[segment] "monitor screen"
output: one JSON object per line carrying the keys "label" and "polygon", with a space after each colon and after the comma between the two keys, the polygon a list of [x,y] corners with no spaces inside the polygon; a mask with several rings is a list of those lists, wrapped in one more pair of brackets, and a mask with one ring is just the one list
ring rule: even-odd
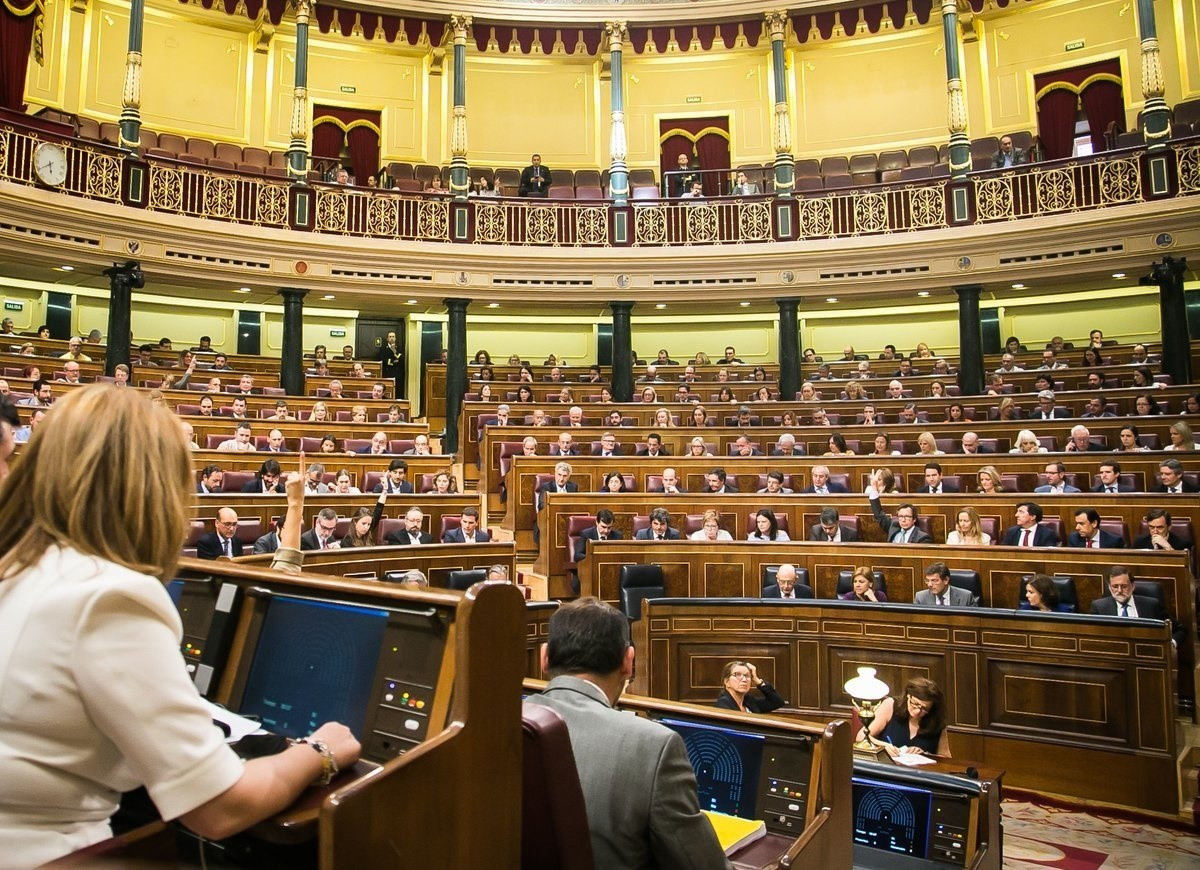
{"label": "monitor screen", "polygon": [[660,722],[675,731],[683,738],[689,759],[696,774],[700,808],[749,819],[756,818],[756,807],[765,740],[765,735],[744,732],[713,725],[707,725],[664,718]]}
{"label": "monitor screen", "polygon": [[324,722],[335,721],[343,723],[362,741],[365,719],[389,612],[381,609],[284,596],[272,597],[253,656],[239,713],[259,717],[266,729],[288,737],[305,737]]}
{"label": "monitor screen", "polygon": [[209,580],[188,580],[177,578],[168,582],[166,588],[180,616],[183,632],[181,650],[190,673],[194,673],[207,647],[217,605],[217,590]]}
{"label": "monitor screen", "polygon": [[927,853],[929,821],[933,794],[926,789],[854,775],[852,779],[854,822],[853,840],[855,844],[879,850],[924,858]]}

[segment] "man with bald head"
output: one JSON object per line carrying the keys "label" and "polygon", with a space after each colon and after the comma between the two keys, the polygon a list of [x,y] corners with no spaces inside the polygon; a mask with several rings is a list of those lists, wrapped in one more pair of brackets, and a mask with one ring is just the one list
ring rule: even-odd
{"label": "man with bald head", "polygon": [[227,507],[219,509],[215,523],[215,530],[204,535],[196,543],[197,554],[198,558],[213,560],[223,557],[231,558],[243,555],[243,544],[236,536],[239,515],[232,509]]}
{"label": "man with bald head", "polygon": [[769,598],[791,600],[804,598],[809,600],[814,597],[812,589],[808,586],[798,585],[797,576],[797,571],[794,565],[786,563],[779,566],[776,576],[776,582],[763,588],[761,598],[767,599]]}

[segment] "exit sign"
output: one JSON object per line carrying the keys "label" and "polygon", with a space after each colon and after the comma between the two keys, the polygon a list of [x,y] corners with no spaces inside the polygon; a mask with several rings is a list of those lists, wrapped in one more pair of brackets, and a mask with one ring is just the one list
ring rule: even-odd
{"label": "exit sign", "polygon": [[15,301],[5,300],[4,306],[4,310],[11,311],[23,311],[23,303]]}
{"label": "exit sign", "polygon": [[685,103],[690,104],[697,104],[702,102],[702,96],[687,96],[685,99]]}
{"label": "exit sign", "polygon": [[352,94],[356,93],[356,86],[346,85],[339,86],[342,93]]}
{"label": "exit sign", "polygon": [[1071,42],[1065,43],[1064,49],[1068,52],[1084,49],[1085,45],[1085,40],[1077,40]]}
{"label": "exit sign", "polygon": [[345,329],[330,329],[330,337],[339,338],[345,337],[346,333]]}

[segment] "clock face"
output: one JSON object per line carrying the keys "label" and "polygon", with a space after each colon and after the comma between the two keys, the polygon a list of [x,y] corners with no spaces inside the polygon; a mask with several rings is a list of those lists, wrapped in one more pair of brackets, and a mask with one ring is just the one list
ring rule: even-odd
{"label": "clock face", "polygon": [[39,180],[46,185],[57,187],[63,184],[67,177],[67,157],[66,150],[58,144],[46,142],[39,145],[34,152],[33,168]]}

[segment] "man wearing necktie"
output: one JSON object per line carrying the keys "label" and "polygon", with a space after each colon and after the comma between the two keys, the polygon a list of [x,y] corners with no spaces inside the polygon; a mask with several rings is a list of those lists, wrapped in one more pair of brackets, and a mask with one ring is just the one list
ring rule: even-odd
{"label": "man wearing necktie", "polygon": [[338,547],[341,543],[333,538],[338,520],[337,512],[332,508],[324,508],[318,513],[315,525],[301,536],[301,551],[323,550]]}
{"label": "man wearing necktie", "polygon": [[776,575],[776,583],[764,587],[760,597],[766,599],[770,598],[788,600],[792,600],[804,598],[812,598],[813,594],[809,586],[797,586],[798,580],[798,572],[794,565],[785,563],[779,566]]}
{"label": "man wearing necktie", "polygon": [[978,606],[978,602],[970,590],[952,586],[950,580],[950,570],[945,562],[934,562],[926,567],[924,573],[926,589],[918,591],[914,597],[914,604],[929,606],[954,606],[959,607]]}
{"label": "man wearing necktie", "polygon": [[1078,488],[1066,482],[1065,477],[1066,469],[1064,464],[1060,461],[1052,461],[1045,466],[1044,473],[1047,483],[1034,488],[1036,494],[1072,494],[1080,492]]}
{"label": "man wearing necktie", "polygon": [[1098,483],[1092,487],[1091,492],[1096,493],[1114,494],[1118,493],[1133,492],[1133,487],[1120,483],[1121,466],[1117,460],[1104,460],[1099,465],[1097,477]]}
{"label": "man wearing necktie", "polygon": [[238,515],[232,508],[222,508],[218,511],[213,531],[206,534],[196,541],[197,558],[213,560],[223,557],[231,558],[243,555],[243,544],[237,539]]}
{"label": "man wearing necktie", "polygon": [[1199,487],[1183,479],[1184,469],[1182,463],[1176,459],[1172,458],[1162,461],[1159,470],[1159,477],[1160,483],[1151,491],[1159,493],[1177,494],[1184,493],[1194,493],[1200,491]]}
{"label": "man wearing necktie", "polygon": [[932,537],[916,525],[918,515],[917,508],[912,503],[902,503],[897,509],[895,520],[889,517],[880,505],[880,494],[874,486],[868,486],[866,492],[873,513],[888,542],[902,544],[923,544],[932,543]]}
{"label": "man wearing necktie", "polygon": [[634,540],[680,540],[682,536],[678,529],[671,528],[671,514],[664,508],[659,507],[653,509],[650,513],[650,526],[635,533]]}
{"label": "man wearing necktie", "polygon": [[1074,514],[1076,530],[1068,536],[1068,546],[1078,548],[1124,548],[1125,542],[1123,538],[1115,534],[1100,529],[1100,514],[1093,508],[1078,508]]}
{"label": "man wearing necktie", "polygon": [[958,485],[952,482],[943,480],[941,465],[935,461],[930,461],[925,465],[924,472],[925,484],[916,492],[930,494],[957,493],[959,489]]}
{"label": "man wearing necktie", "polygon": [[[1109,571],[1108,596],[1095,599],[1091,605],[1091,614],[1124,618],[1134,618],[1162,620],[1172,622],[1171,614],[1154,596],[1137,594],[1134,579],[1129,568],[1121,565],[1114,565]],[[1176,647],[1186,639],[1186,630],[1183,626],[1172,623],[1172,640]]]}
{"label": "man wearing necktie", "polygon": [[847,493],[846,487],[840,484],[831,482],[829,469],[823,465],[814,465],[810,472],[812,480],[811,485],[800,491],[805,494],[816,494],[827,495],[833,493]]}
{"label": "man wearing necktie", "polygon": [[546,197],[551,183],[551,175],[550,170],[542,165],[542,159],[540,154],[533,154],[531,158],[531,165],[522,171],[519,184],[518,195],[522,197]]}
{"label": "man wearing necktie", "polygon": [[1003,545],[1026,547],[1051,547],[1060,545],[1060,539],[1052,527],[1041,523],[1044,513],[1040,506],[1032,502],[1023,502],[1018,504],[1015,513],[1016,525],[1006,530],[1002,541]]}

